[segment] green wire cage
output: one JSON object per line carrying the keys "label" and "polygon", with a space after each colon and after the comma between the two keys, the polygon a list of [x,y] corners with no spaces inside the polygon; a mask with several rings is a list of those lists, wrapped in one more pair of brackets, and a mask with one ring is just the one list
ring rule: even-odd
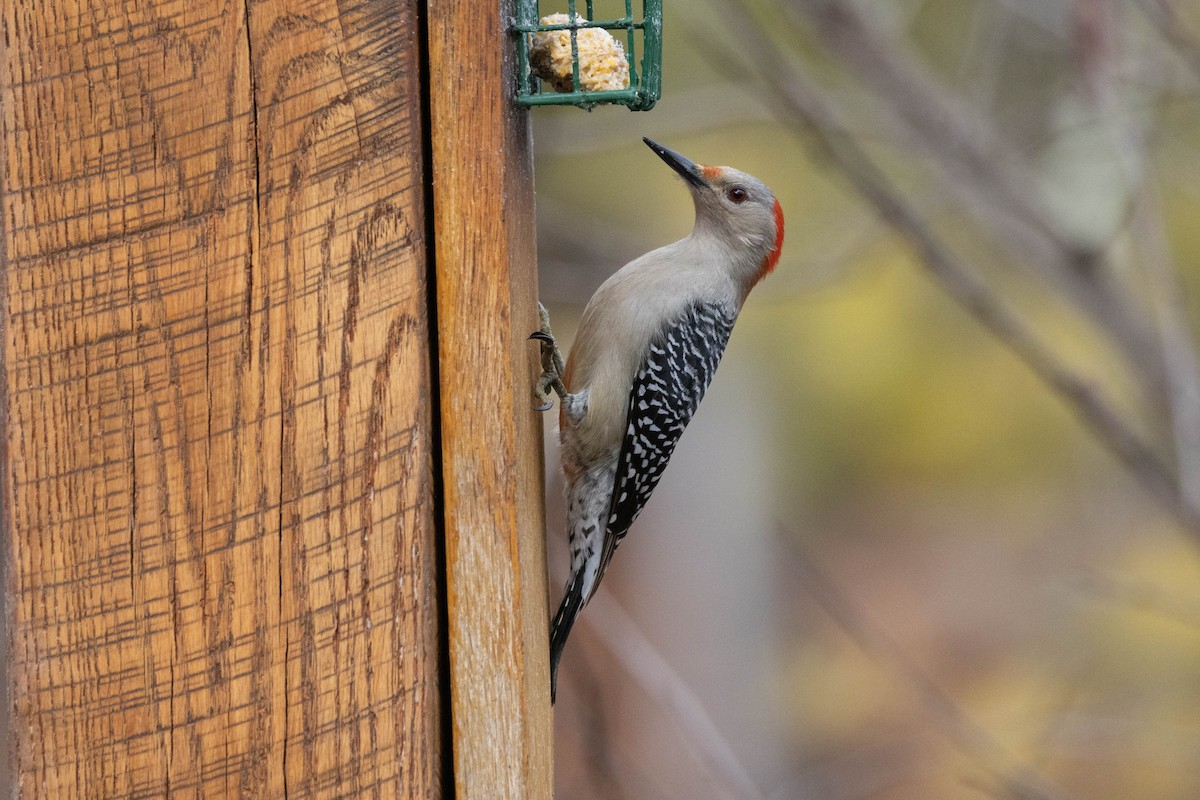
{"label": "green wire cage", "polygon": [[[516,0],[517,17],[513,26],[518,50],[518,76],[517,101],[524,106],[553,105],[572,105],[589,110],[598,104],[621,104],[635,111],[650,110],[661,95],[661,43],[662,21],[661,0],[641,0],[642,18],[634,18],[633,0],[624,0],[624,17],[612,19],[595,19],[595,0],[585,0],[585,15],[578,15],[576,0],[567,0],[567,23],[540,25],[539,0]],[[619,31],[624,31],[624,54],[629,70],[629,88],[588,92],[581,79],[579,33],[589,29],[609,30],[616,39]],[[556,91],[533,74],[530,55],[532,34],[569,30],[571,54],[571,91]],[[640,70],[637,58],[639,38],[641,42]]]}

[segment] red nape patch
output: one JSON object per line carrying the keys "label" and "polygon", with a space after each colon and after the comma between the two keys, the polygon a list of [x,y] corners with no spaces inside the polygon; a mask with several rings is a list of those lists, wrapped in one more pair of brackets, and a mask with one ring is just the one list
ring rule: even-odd
{"label": "red nape patch", "polygon": [[758,276],[759,281],[774,269],[780,258],[784,236],[784,218],[782,208],[777,198],[774,205],[774,216],[776,231],[774,244],[772,249],[763,260],[761,271]]}

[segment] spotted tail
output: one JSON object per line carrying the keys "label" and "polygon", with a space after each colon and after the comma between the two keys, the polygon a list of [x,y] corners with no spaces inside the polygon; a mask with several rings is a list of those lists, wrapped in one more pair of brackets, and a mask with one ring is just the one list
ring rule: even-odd
{"label": "spotted tail", "polygon": [[585,569],[574,572],[566,588],[565,595],[552,622],[550,649],[551,697],[553,705],[556,695],[557,673],[560,660],[572,627],[584,604],[583,586]]}

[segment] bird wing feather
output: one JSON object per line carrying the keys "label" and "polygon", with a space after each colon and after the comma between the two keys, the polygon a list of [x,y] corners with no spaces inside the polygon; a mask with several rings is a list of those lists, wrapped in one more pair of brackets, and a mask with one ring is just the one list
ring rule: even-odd
{"label": "bird wing feather", "polygon": [[615,550],[639,514],[655,488],[680,436],[697,409],[712,379],[731,334],[737,314],[722,304],[696,302],[652,341],[633,382],[627,407],[626,430],[621,444],[599,571],[593,584],[593,592],[599,584]]}

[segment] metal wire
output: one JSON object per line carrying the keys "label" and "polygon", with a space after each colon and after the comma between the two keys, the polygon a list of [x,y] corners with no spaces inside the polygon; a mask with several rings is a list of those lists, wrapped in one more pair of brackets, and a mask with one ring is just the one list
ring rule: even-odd
{"label": "metal wire", "polygon": [[[585,0],[586,19],[576,20],[578,0],[567,0],[568,23],[541,26],[537,0],[517,0],[517,17],[511,26],[515,39],[518,61],[517,102],[525,106],[548,105],[571,105],[589,110],[598,104],[622,104],[633,110],[650,110],[661,95],[661,41],[662,21],[661,0],[641,0],[642,16],[640,20],[634,17],[634,0],[625,0],[625,16],[618,19],[595,20],[594,0]],[[578,45],[578,31],[591,28],[626,31],[626,57],[629,67],[630,85],[627,89],[589,92],[582,89]],[[572,91],[561,93],[542,90],[541,82],[531,75],[529,57],[530,33],[569,30],[572,59]],[[638,70],[637,39],[639,30],[642,41],[642,59]]]}

